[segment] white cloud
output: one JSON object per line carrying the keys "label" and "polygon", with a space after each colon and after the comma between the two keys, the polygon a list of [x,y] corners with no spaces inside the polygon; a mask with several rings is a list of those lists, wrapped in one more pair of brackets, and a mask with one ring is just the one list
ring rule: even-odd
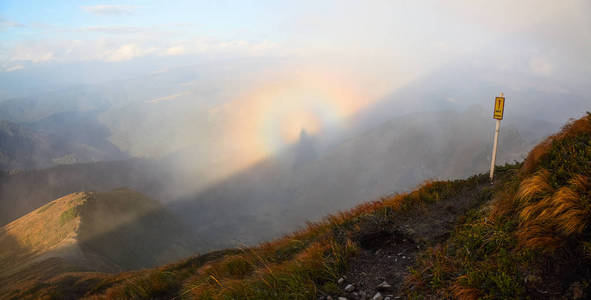
{"label": "white cloud", "polygon": [[254,52],[261,52],[270,51],[279,47],[277,43],[266,40],[263,41],[258,43],[256,43],[251,47]]}
{"label": "white cloud", "polygon": [[148,51],[142,49],[138,46],[134,44],[125,44],[117,49],[106,54],[105,57],[107,61],[123,61],[132,59],[136,57],[143,56]]}
{"label": "white cloud", "polygon": [[34,63],[38,63],[50,61],[54,59],[54,53],[51,51],[45,51],[42,49],[37,49],[23,49],[20,51],[14,51],[15,53],[10,57],[10,61],[26,61]]}
{"label": "white cloud", "polygon": [[138,27],[126,26],[92,26],[90,27],[84,27],[80,29],[80,31],[87,32],[93,32],[113,34],[132,34],[142,32],[146,32],[148,29]]}
{"label": "white cloud", "polygon": [[279,51],[279,47],[277,43],[266,40],[251,42],[253,41],[235,40],[218,40],[198,39],[186,44],[187,52],[197,53],[210,52],[222,52],[226,53],[231,52],[239,52],[252,55],[256,55],[268,53],[275,51]]}
{"label": "white cloud", "polygon": [[11,66],[5,67],[1,70],[4,72],[10,72],[20,70],[25,68],[21,65],[13,65]]}
{"label": "white cloud", "polygon": [[[175,41],[167,40],[165,32],[145,34],[148,29],[142,28],[120,27],[108,27],[88,27],[76,29],[76,31],[128,32],[130,34],[100,36],[93,39],[48,39],[20,41],[2,46],[0,50],[0,66],[16,64],[26,65],[28,63],[60,62],[102,61],[111,62],[126,61],[150,55],[159,56],[190,55],[199,55],[203,54],[214,55],[258,56],[277,53],[282,49],[274,43],[269,41],[220,40],[205,38],[195,38],[182,41]],[[135,29],[139,33],[132,33]]]}
{"label": "white cloud", "polygon": [[185,54],[186,52],[186,50],[184,46],[182,45],[174,45],[176,46],[169,47],[169,48],[165,50],[165,54],[168,55],[178,55]]}
{"label": "white cloud", "polygon": [[123,5],[95,5],[93,6],[83,6],[82,8],[86,11],[90,13],[101,15],[129,15],[133,13],[137,7],[133,6]]}

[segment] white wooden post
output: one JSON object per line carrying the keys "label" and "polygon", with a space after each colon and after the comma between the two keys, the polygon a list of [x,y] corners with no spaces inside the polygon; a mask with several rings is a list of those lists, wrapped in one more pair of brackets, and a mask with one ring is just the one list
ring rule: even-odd
{"label": "white wooden post", "polygon": [[[500,129],[501,119],[496,119],[496,124],[494,138],[493,146],[491,163],[490,172],[490,177],[491,183],[493,182],[494,174],[494,170],[495,166],[497,149],[498,143],[498,138]],[[501,92],[499,96],[499,97],[503,97],[503,93]]]}

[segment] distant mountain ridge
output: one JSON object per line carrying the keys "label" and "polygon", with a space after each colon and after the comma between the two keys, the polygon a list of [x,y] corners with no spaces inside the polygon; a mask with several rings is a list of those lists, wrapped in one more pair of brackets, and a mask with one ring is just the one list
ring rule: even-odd
{"label": "distant mountain ridge", "polygon": [[67,113],[57,115],[29,124],[21,124],[8,121],[0,121],[0,169],[5,171],[44,168],[62,164],[68,164],[84,162],[122,159],[129,157],[108,141],[108,131],[92,121],[93,115],[86,113]]}
{"label": "distant mountain ridge", "polygon": [[159,203],[131,190],[125,189],[117,189],[109,192],[85,192],[70,194],[55,200],[0,228],[0,284],[8,278],[17,279],[33,272],[38,264],[48,263],[54,266],[55,270],[116,272],[124,270],[144,268],[168,262],[191,255],[196,247],[197,240],[190,230],[177,220],[175,216],[166,211]]}

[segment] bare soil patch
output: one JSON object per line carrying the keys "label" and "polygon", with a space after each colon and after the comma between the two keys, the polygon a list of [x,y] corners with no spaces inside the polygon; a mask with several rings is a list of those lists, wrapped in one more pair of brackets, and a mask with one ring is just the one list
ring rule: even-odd
{"label": "bare soil patch", "polygon": [[[398,299],[403,297],[397,293],[404,279],[409,273],[409,267],[413,265],[417,256],[421,250],[447,239],[456,224],[459,217],[464,215],[468,210],[477,206],[488,200],[492,186],[486,182],[474,188],[469,188],[459,193],[455,196],[418,209],[414,209],[402,214],[391,224],[377,228],[372,228],[365,231],[356,239],[361,247],[360,253],[350,262],[349,269],[341,283],[342,295],[349,299],[371,299],[379,291],[384,298]],[[344,288],[351,283],[356,288],[352,291],[346,292]],[[384,281],[390,284],[390,288],[378,288]]]}

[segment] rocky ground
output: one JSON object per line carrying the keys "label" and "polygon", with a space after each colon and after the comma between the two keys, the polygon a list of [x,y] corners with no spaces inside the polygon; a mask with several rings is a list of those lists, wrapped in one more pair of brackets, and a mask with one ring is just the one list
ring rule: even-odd
{"label": "rocky ground", "polygon": [[338,284],[342,291],[340,295],[322,297],[322,300],[385,300],[401,299],[405,298],[399,291],[404,279],[409,273],[409,267],[413,265],[417,256],[421,250],[445,240],[449,235],[457,222],[458,217],[464,215],[466,211],[477,206],[482,203],[482,194],[493,187],[489,184],[484,184],[474,189],[466,190],[455,197],[443,200],[419,210],[414,210],[410,213],[401,215],[397,222],[388,227],[364,234],[360,239],[361,251],[350,263],[348,272],[338,280]]}

